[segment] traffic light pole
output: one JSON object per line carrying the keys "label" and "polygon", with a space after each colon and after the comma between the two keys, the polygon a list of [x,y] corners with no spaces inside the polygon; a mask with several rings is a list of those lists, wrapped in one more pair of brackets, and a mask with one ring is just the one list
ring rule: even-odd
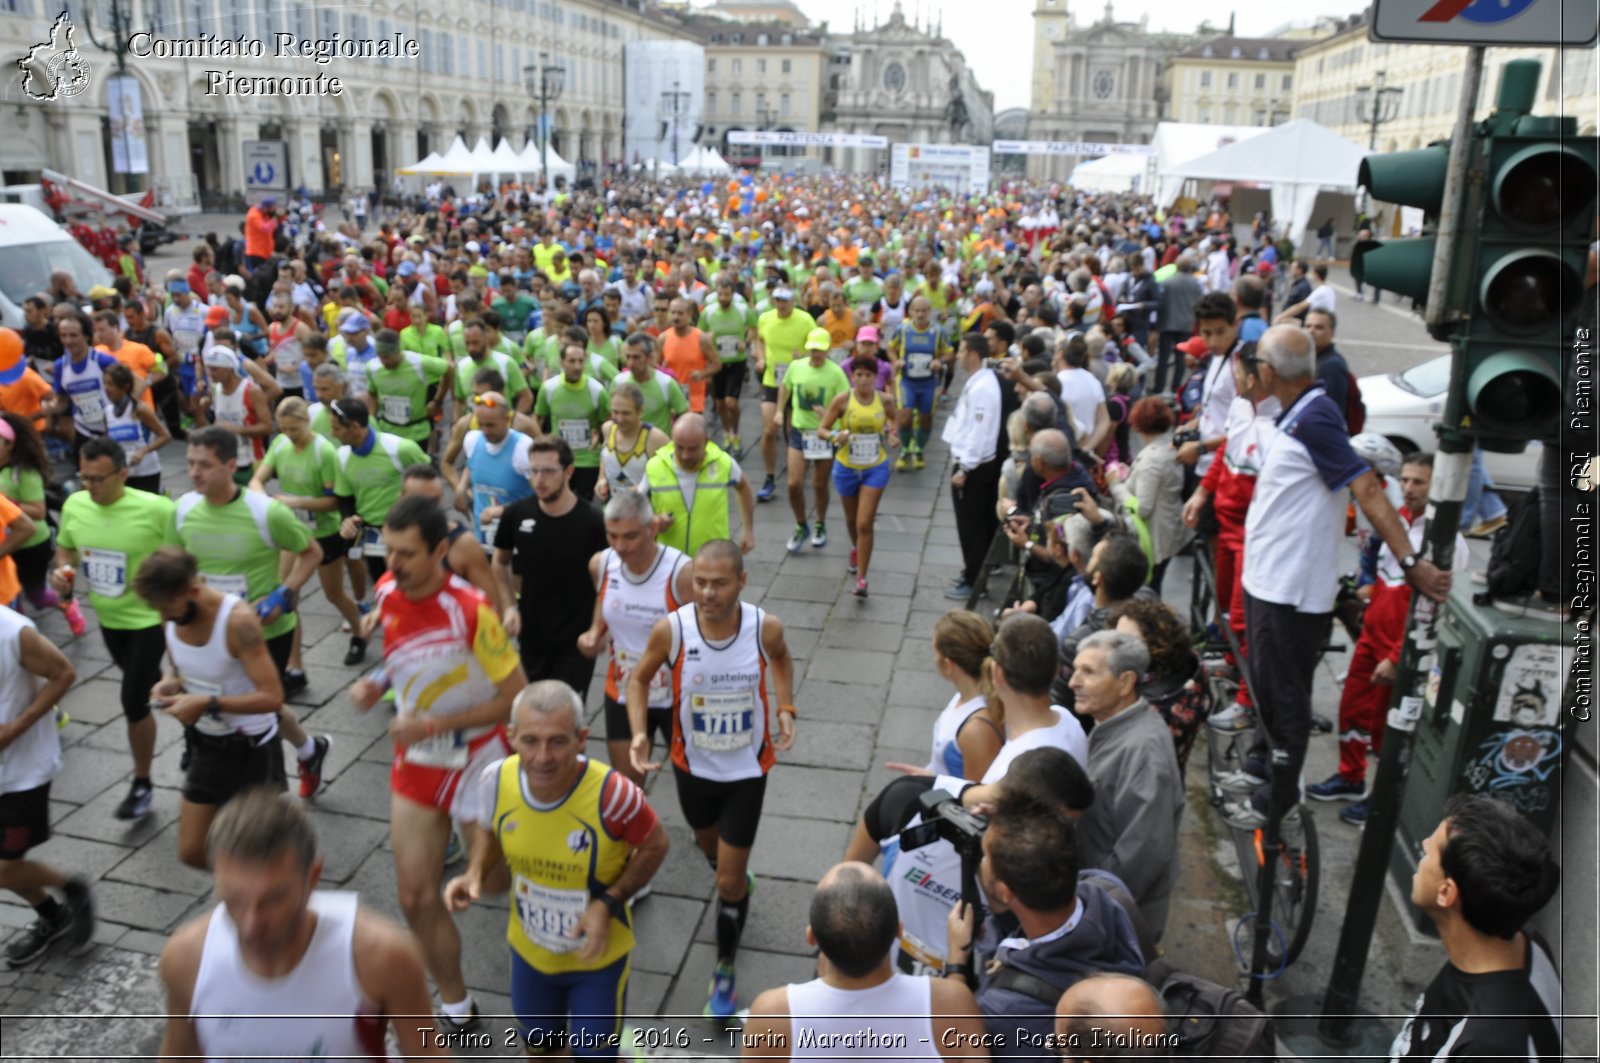
{"label": "traffic light pole", "polygon": [[[1411,743],[1432,664],[1440,605],[1418,592],[1412,592],[1409,618],[1382,750],[1371,793],[1346,912],[1317,1031],[1323,1042],[1338,1045],[1348,1043],[1386,881],[1410,763]],[[1451,140],[1427,302],[1427,322],[1430,328],[1446,323],[1446,295],[1455,248],[1464,225],[1464,193],[1474,140],[1471,134],[1483,67],[1484,48],[1469,46],[1458,113]],[[1444,571],[1452,571],[1454,546],[1470,472],[1473,442],[1459,431],[1463,413],[1458,398],[1465,390],[1458,380],[1451,386],[1435,464],[1422,552]],[[1464,358],[1453,359],[1452,374],[1465,373]]]}

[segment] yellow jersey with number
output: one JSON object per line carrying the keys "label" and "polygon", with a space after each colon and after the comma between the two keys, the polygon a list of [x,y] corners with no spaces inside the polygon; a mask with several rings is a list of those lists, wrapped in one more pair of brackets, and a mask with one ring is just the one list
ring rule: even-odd
{"label": "yellow jersey with number", "polygon": [[860,403],[853,389],[849,394],[844,412],[836,427],[849,433],[848,439],[836,451],[836,460],[845,467],[858,470],[873,468],[887,460],[885,445],[887,426],[887,417],[881,394],[875,392],[870,403]]}
{"label": "yellow jersey with number", "polygon": [[571,792],[554,808],[535,807],[525,790],[519,757],[512,755],[499,764],[495,807],[490,821],[512,875],[507,939],[514,950],[536,970],[548,974],[602,969],[630,952],[635,942],[630,919],[612,918],[606,947],[597,958],[586,963],[577,958],[582,941],[572,935],[592,897],[620,878],[632,848],[624,833],[642,840],[637,821],[642,808],[653,831],[656,819],[638,788],[606,765],[584,758],[583,770]]}

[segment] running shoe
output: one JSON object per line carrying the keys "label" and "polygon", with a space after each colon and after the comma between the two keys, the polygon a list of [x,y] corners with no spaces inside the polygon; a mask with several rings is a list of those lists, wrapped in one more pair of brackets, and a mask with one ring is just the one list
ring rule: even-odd
{"label": "running shoe", "polygon": [[351,638],[343,663],[348,667],[358,666],[364,661],[367,649],[367,641],[357,636]]}
{"label": "running shoe", "polygon": [[149,813],[153,799],[153,789],[149,783],[142,784],[135,782],[126,796],[119,804],[114,813],[116,819],[126,821],[137,820]]}
{"label": "running shoe", "polygon": [[1252,711],[1236,702],[1224,709],[1210,716],[1207,721],[1210,727],[1221,732],[1231,732],[1247,730],[1255,727],[1255,718]]}
{"label": "running shoe", "polygon": [[802,552],[807,538],[807,529],[805,524],[796,524],[794,532],[787,544],[787,550],[794,555]]}
{"label": "running shoe", "polygon": [[825,547],[827,543],[827,536],[824,524],[821,522],[816,522],[811,538],[811,545],[815,548],[819,549]]}
{"label": "running shoe", "polygon": [[973,588],[963,580],[958,579],[947,586],[944,595],[947,599],[956,600],[966,600],[971,596]]}
{"label": "running shoe", "polygon": [[858,577],[854,590],[854,595],[860,598],[864,598],[868,597],[868,581],[863,577]]}
{"label": "running shoe", "polygon": [[767,502],[771,500],[775,497],[776,492],[775,479],[771,476],[767,476],[761,489],[757,492],[756,497],[759,502]]}
{"label": "running shoe", "polygon": [[901,472],[908,471],[911,467],[911,460],[909,451],[902,450],[894,465],[895,470]]}
{"label": "running shoe", "polygon": [[309,799],[315,795],[321,787],[324,762],[331,747],[331,736],[321,735],[313,737],[313,752],[311,756],[299,761],[299,796],[303,799]]}
{"label": "running shoe", "polygon": [[288,697],[303,691],[308,687],[308,679],[303,669],[286,669],[283,678],[283,688],[284,696]]}
{"label": "running shoe", "polygon": [[71,918],[71,930],[68,943],[75,947],[80,947],[88,943],[94,930],[96,921],[93,895],[88,881],[81,876],[73,876],[67,880],[64,888],[65,904]]}
{"label": "running shoe", "polygon": [[38,917],[5,948],[5,956],[8,967],[15,969],[26,965],[45,953],[54,941],[73,930],[73,918],[70,910],[63,906],[58,909],[58,915],[53,919]]}
{"label": "running shoe", "polygon": [[1255,829],[1265,826],[1266,816],[1254,807],[1252,801],[1247,798],[1241,801],[1225,801],[1220,808],[1222,817],[1233,826],[1244,829]]}
{"label": "running shoe", "polygon": [[1235,770],[1218,775],[1215,779],[1215,785],[1223,791],[1237,793],[1250,793],[1267,783],[1267,779],[1244,770]]}
{"label": "running shoe", "polygon": [[853,547],[849,552],[848,572],[855,574],[858,570],[858,549]]}
{"label": "running shoe", "polygon": [[476,1000],[474,1000],[468,1017],[464,1020],[460,1020],[441,1009],[438,1018],[445,1024],[445,1029],[450,1032],[464,1032],[476,1029],[481,1021],[480,1011]]}
{"label": "running shoe", "polygon": [[71,722],[70,714],[63,710],[57,705],[53,710],[55,724],[58,731],[64,731]]}
{"label": "running shoe", "polygon": [[1368,805],[1367,800],[1363,799],[1340,810],[1339,817],[1345,823],[1357,826],[1364,826],[1368,816]]}
{"label": "running shoe", "polygon": [[736,454],[742,453],[741,441],[737,435],[730,435],[727,439],[725,449]]}
{"label": "running shoe", "polygon": [[736,1013],[735,974],[732,964],[719,964],[714,969],[708,991],[709,999],[703,1011],[704,1017],[715,1020],[728,1020],[733,1018]]}
{"label": "running shoe", "polygon": [[912,458],[913,468],[917,470],[923,470],[926,466],[926,462],[922,451],[918,450],[913,453]]}
{"label": "running shoe", "polygon": [[1320,783],[1312,784],[1306,787],[1306,792],[1309,797],[1321,801],[1355,801],[1360,799],[1366,790],[1364,784],[1359,782],[1349,782],[1339,775],[1335,774]]}
{"label": "running shoe", "polygon": [[73,637],[81,637],[86,629],[86,621],[76,599],[69,599],[63,611]]}

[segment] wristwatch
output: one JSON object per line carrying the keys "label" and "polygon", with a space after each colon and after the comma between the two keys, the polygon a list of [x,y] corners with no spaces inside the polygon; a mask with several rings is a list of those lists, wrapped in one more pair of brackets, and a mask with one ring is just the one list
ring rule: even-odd
{"label": "wristwatch", "polygon": [[626,902],[604,890],[601,890],[592,895],[592,899],[598,900],[605,904],[614,918],[625,922],[627,918]]}
{"label": "wristwatch", "polygon": [[214,716],[221,716],[220,698],[214,694],[210,696],[207,703],[206,710],[207,714]]}
{"label": "wristwatch", "polygon": [[1401,568],[1405,573],[1413,570],[1422,559],[1421,553],[1414,552],[1398,560]]}

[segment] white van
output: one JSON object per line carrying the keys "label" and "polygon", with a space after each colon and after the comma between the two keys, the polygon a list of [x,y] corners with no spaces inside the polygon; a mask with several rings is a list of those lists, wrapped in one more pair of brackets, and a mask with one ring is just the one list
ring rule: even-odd
{"label": "white van", "polygon": [[72,275],[79,291],[84,292],[97,285],[111,286],[111,273],[64,229],[34,207],[22,204],[0,203],[0,324],[19,330],[24,326],[23,303],[25,297],[48,290],[51,273],[62,268]]}

